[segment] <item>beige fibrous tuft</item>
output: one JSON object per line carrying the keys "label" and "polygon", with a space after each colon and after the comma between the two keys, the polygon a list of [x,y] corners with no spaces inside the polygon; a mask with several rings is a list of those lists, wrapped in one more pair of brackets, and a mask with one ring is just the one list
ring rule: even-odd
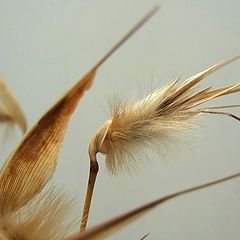
{"label": "beige fibrous tuft", "polygon": [[11,211],[6,214],[1,214],[0,225],[0,239],[8,240],[11,239],[25,239],[44,240],[48,239],[55,240],[63,239],[73,232],[77,225],[77,218],[74,219],[73,201],[68,199],[64,194],[53,188],[50,188],[27,204],[22,208],[15,211]]}
{"label": "beige fibrous tuft", "polygon": [[198,106],[214,98],[240,91],[240,84],[233,85],[215,89],[211,86],[204,88],[198,92],[195,87],[198,83],[202,81],[205,77],[233,61],[240,58],[239,55],[235,57],[217,64],[193,76],[180,84],[180,78],[159,89],[148,95],[141,100],[136,102],[131,98],[124,102],[116,101],[112,109],[112,117],[103,124],[94,137],[90,145],[89,150],[90,158],[95,159],[98,152],[106,154],[106,164],[112,175],[121,171],[130,171],[135,165],[135,158],[147,148],[157,148],[174,140],[175,136],[179,133],[195,126],[192,120],[202,113],[223,114],[234,118],[240,121],[239,117],[230,113],[218,111],[217,109],[232,107],[240,107],[240,105],[232,105],[212,107],[200,107]]}

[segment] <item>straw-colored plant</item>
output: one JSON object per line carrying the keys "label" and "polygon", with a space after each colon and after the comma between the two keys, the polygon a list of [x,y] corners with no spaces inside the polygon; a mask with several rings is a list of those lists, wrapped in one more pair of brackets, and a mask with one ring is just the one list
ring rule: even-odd
{"label": "straw-colored plant", "polygon": [[[173,198],[235,178],[240,176],[239,173],[197,186],[176,192],[128,212],[113,219],[86,230],[93,190],[98,170],[98,165],[96,156],[98,152],[105,154],[108,169],[113,175],[122,170],[130,171],[137,161],[138,156],[145,147],[157,149],[163,143],[171,143],[177,132],[186,131],[193,126],[192,120],[205,113],[226,115],[240,121],[238,116],[218,110],[222,108],[235,107],[240,105],[209,107],[201,107],[201,104],[214,98],[240,91],[240,84],[214,89],[210,86],[201,90],[196,90],[195,86],[210,74],[229,63],[240,58],[240,55],[221,62],[201,72],[181,83],[179,78],[137,102],[129,98],[125,103],[115,101],[112,116],[100,128],[89,145],[90,169],[88,186],[82,219],[80,232],[70,236],[73,231],[78,232],[75,218],[71,215],[72,201],[54,186],[47,185],[55,170],[59,152],[69,120],[82,96],[92,86],[94,78],[98,69],[111,55],[116,50],[156,12],[158,7],[154,8],[136,25],[95,65],[88,71],[84,77],[69,90],[41,117],[35,125],[26,132],[21,142],[8,158],[0,172],[0,240],[64,240],[102,239],[149,210]],[[22,131],[26,131],[26,121],[18,103],[6,85],[5,81],[1,78],[0,87],[3,108],[0,112],[1,121],[18,124]],[[141,239],[145,239],[147,235]]]}

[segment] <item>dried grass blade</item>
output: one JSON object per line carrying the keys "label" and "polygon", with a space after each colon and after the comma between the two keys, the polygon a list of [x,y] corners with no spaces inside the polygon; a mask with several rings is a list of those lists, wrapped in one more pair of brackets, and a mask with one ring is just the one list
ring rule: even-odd
{"label": "dried grass blade", "polygon": [[223,95],[230,94],[238,92],[240,92],[240,84],[235,84],[235,87],[227,92],[221,95]]}
{"label": "dried grass blade", "polygon": [[21,108],[17,100],[7,85],[5,80],[1,75],[0,78],[0,101],[1,101],[4,108],[4,109],[0,114],[0,121],[4,121],[13,122],[17,124],[20,128],[23,133],[25,133],[27,129],[27,125],[25,117]]}
{"label": "dried grass blade", "polygon": [[78,103],[79,100],[84,93],[91,85],[97,69],[94,68],[59,100],[28,132],[20,144],[8,159],[1,171],[0,178],[0,193],[1,197],[0,202],[0,213],[4,214],[10,211],[14,211],[22,207],[41,191],[53,174],[55,170],[56,162],[67,126],[69,120]]}
{"label": "dried grass blade", "polygon": [[[226,65],[230,64],[230,63],[239,59],[240,59],[240,55],[238,55],[234,57],[216,64],[205,70],[193,76],[188,79],[182,84],[181,84],[175,92],[175,93],[169,96],[159,107],[160,108],[161,108],[168,105],[173,102],[174,102],[184,94],[192,88],[207,76],[215,72]],[[236,89],[232,91],[240,91]]]}
{"label": "dried grass blade", "polygon": [[240,59],[240,54],[229,59],[223,61],[214,65],[203,71],[193,76],[186,80],[183,84],[184,87],[190,87],[190,88],[198,83],[203,79],[207,77],[209,75],[213,73],[227,65],[239,59]]}
{"label": "dried grass blade", "polygon": [[189,193],[197,191],[208,187],[228,181],[236,178],[240,177],[240,172],[235,174],[219,179],[189,188],[160,198],[147,204],[137,208],[110,220],[100,224],[85,231],[86,232],[76,234],[69,237],[64,240],[88,240],[103,239],[106,237],[119,230],[123,227],[142,216],[149,211],[162,204],[168,201]]}
{"label": "dried grass blade", "polygon": [[187,108],[185,109],[187,109],[195,107],[214,98],[219,97],[225,95],[231,94],[236,92],[239,91],[239,86],[240,84],[230,85],[232,86],[223,87],[218,89],[210,90],[212,91],[201,92],[190,98],[186,100],[187,104],[191,107]]}

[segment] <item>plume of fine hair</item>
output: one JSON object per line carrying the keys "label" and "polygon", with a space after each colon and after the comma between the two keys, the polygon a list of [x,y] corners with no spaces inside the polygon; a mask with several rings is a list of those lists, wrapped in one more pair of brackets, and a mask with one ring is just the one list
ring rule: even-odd
{"label": "plume of fine hair", "polygon": [[106,165],[112,174],[118,173],[121,170],[131,171],[132,167],[135,163],[136,156],[148,147],[152,148],[156,148],[174,140],[177,134],[194,126],[192,120],[202,113],[221,114],[227,115],[236,119],[240,120],[238,116],[226,112],[214,111],[217,109],[231,107],[239,107],[240,105],[233,105],[213,107],[199,107],[199,105],[214,98],[240,91],[240,84],[237,84],[216,89],[214,89],[210,86],[198,91],[194,87],[208,75],[229,63],[240,58],[239,56],[223,61],[193,76],[182,83],[179,83],[179,78],[160,89],[155,91],[139,101],[135,102],[130,98],[125,102],[118,101],[114,104],[111,118],[102,125],[94,137],[90,144],[89,153],[92,158],[98,152],[106,154]]}
{"label": "plume of fine hair", "polygon": [[56,240],[63,239],[73,232],[77,225],[77,219],[72,217],[74,216],[72,206],[73,208],[73,203],[62,193],[53,188],[50,188],[42,193],[42,194],[27,204],[22,208],[16,211],[8,212],[8,214],[2,214],[0,221],[0,239],[8,240],[9,239],[26,239],[43,240],[47,239]]}

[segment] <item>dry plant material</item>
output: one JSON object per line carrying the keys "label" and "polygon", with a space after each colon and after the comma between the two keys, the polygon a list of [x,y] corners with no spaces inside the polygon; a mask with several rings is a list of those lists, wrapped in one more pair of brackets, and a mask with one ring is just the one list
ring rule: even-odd
{"label": "dry plant material", "polygon": [[[96,65],[60,99],[53,105],[27,133],[16,149],[9,157],[1,170],[0,175],[0,239],[25,239],[44,240],[42,239],[57,240],[62,239],[70,233],[74,224],[74,218],[68,224],[67,217],[67,213],[71,206],[71,202],[64,195],[59,193],[55,188],[51,188],[42,193],[42,191],[52,176],[55,170],[57,160],[67,126],[71,116],[84,92],[90,88],[97,70],[113,53],[156,12],[157,7],[155,7],[105,55],[100,60]],[[6,98],[8,91],[4,90],[4,99],[13,112],[15,106],[12,101]],[[25,129],[17,112],[16,119],[21,123],[22,129]]]}
{"label": "dry plant material", "polygon": [[[240,171],[238,173],[203,184],[199,185],[189,188],[167,195],[156,200],[148,203],[132,210],[116,217],[105,222],[99,224],[87,230],[83,233],[78,233],[71,236],[64,240],[95,240],[104,239],[107,237],[120,230],[125,226],[131,223],[144,215],[151,210],[160,205],[184,195],[204,189],[212,186],[226,182],[230,180],[235,179],[240,177]],[[149,235],[147,233],[144,237]]]}
{"label": "dry plant material", "polygon": [[4,215],[19,209],[29,202],[32,198],[40,192],[49,180],[54,172],[58,155],[63,139],[67,124],[80,98],[83,94],[91,85],[95,72],[94,68],[55,104],[27,133],[15,151],[11,155],[1,170],[0,181],[0,191],[1,195],[0,204],[0,213]]}
{"label": "dry plant material", "polygon": [[27,129],[27,125],[25,117],[19,103],[18,102],[12,92],[7,85],[5,80],[1,75],[0,78],[0,101],[1,105],[0,110],[0,122],[4,122],[13,123],[17,124],[23,133],[25,133]]}
{"label": "dry plant material", "polygon": [[234,93],[240,91],[240,84],[237,84],[216,89],[214,89],[210,86],[198,91],[195,89],[197,84],[201,82],[205,77],[226,65],[240,58],[239,55],[235,57],[217,64],[199,73],[179,84],[180,78],[174,81],[160,89],[150,94],[138,102],[134,102],[132,98],[125,102],[118,101],[114,102],[112,109],[112,117],[104,123],[92,140],[89,149],[90,157],[94,158],[98,152],[102,153],[106,155],[106,164],[111,174],[116,174],[120,171],[125,171],[129,172],[136,167],[136,157],[140,156],[146,148],[155,149],[159,152],[163,149],[161,146],[166,146],[169,142],[173,142],[178,134],[195,126],[192,120],[197,118],[201,113],[222,114],[235,118],[234,119],[240,120],[239,116],[225,112],[214,111],[213,109],[232,107],[232,105],[227,106],[209,107],[200,107],[198,106],[214,98]]}
{"label": "dry plant material", "polygon": [[[91,85],[96,71],[94,67],[88,74],[84,77],[71,89],[30,129],[14,152],[10,156],[1,170],[0,175],[0,196],[1,234],[7,239],[35,239],[39,240],[48,239],[58,239],[66,236],[72,230],[67,227],[62,227],[66,212],[69,207],[69,202],[62,195],[56,194],[51,190],[49,194],[44,195],[40,200],[36,200],[36,204],[32,203],[35,197],[40,193],[54,173],[58,156],[68,122],[80,98]],[[28,234],[31,229],[31,235]]]}
{"label": "dry plant material", "polygon": [[[55,170],[58,157],[68,123],[82,96],[92,85],[97,69],[157,11],[159,7],[155,7],[147,14],[105,55],[101,58],[99,62],[91,68],[87,74],[80,80],[42,116],[38,122],[28,131],[21,142],[9,157],[0,172],[0,240],[9,240],[31,239],[38,240],[58,240],[66,238],[75,227],[76,222],[71,213],[73,207],[72,202],[61,192],[52,187],[45,188]],[[176,128],[182,131],[192,126],[189,121],[201,113],[222,114],[238,119],[240,118],[230,113],[215,110],[231,106],[220,106],[213,108],[195,108],[199,105],[213,98],[240,91],[240,85],[238,84],[213,90],[209,87],[199,92],[194,91],[194,86],[206,76],[227,64],[239,58],[239,56],[227,61],[217,64],[187,80],[178,87],[177,80],[136,103],[132,103],[130,100],[123,104],[119,102],[114,109],[112,118],[105,123],[99,130],[91,143],[89,148],[90,162],[90,169],[88,186],[81,224],[81,231],[85,231],[95,182],[98,170],[98,163],[95,155],[99,152],[107,154],[107,165],[113,174],[121,169],[129,169],[130,164],[127,160],[137,152],[141,146],[163,140],[171,139],[171,135],[176,132]],[[97,239],[105,236],[156,206],[171,199],[239,176],[239,173],[229,177],[181,191],[167,196],[145,205],[91,229],[68,238],[68,240]],[[14,122],[25,132],[27,128],[24,116],[16,100],[2,78],[0,80],[0,99],[4,106],[4,110],[0,111],[0,120]],[[234,105],[230,107],[237,107],[240,105]]]}
{"label": "dry plant material", "polygon": [[[85,231],[87,225],[88,219],[91,203],[93,193],[96,179],[99,167],[98,168],[98,163],[96,159],[96,154],[91,154],[90,152],[90,164],[89,177],[87,189],[84,206],[83,212],[81,220],[80,231]],[[118,42],[117,43],[99,62],[96,66],[98,66],[102,64],[108,57],[110,57],[113,52],[118,48],[134,34],[141,27],[154,15],[159,8],[158,6],[154,6],[134,27]]]}
{"label": "dry plant material", "polygon": [[[147,148],[151,149],[155,148],[156,151],[161,151],[161,146],[175,141],[177,135],[182,132],[194,127],[192,120],[203,113],[216,114],[224,114],[240,121],[239,117],[229,113],[210,110],[206,107],[197,107],[200,105],[214,98],[234,93],[240,91],[240,84],[214,89],[210,86],[199,91],[195,89],[196,85],[209,75],[228,64],[240,58],[240,55],[218,63],[186,80],[178,86],[179,78],[162,88],[157,90],[138,102],[134,102],[131,97],[127,102],[114,102],[112,117],[102,125],[93,138],[89,146],[89,153],[91,164],[91,173],[89,179],[89,185],[88,192],[85,204],[87,210],[83,214],[81,229],[85,229],[89,211],[93,191],[98,170],[97,153],[102,153],[106,155],[106,165],[111,174],[116,174],[122,171],[131,172],[136,166],[136,157],[140,156]],[[227,106],[219,106],[214,109],[232,107],[232,105]]]}

